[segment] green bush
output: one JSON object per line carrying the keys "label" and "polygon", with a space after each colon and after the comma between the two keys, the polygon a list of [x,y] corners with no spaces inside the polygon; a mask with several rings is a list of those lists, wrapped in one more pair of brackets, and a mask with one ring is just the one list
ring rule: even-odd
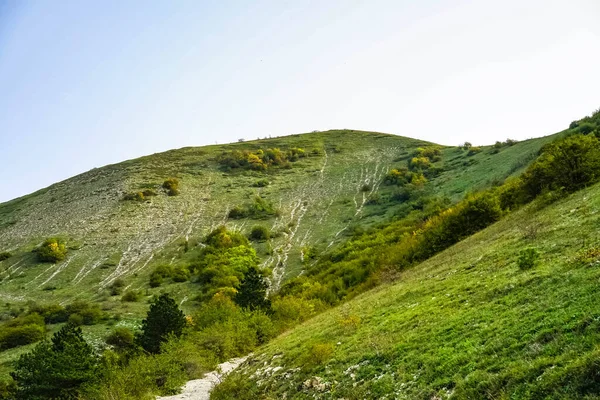
{"label": "green bush", "polygon": [[242,206],[236,206],[229,211],[228,217],[232,219],[250,218],[259,219],[263,218],[267,218],[271,216],[277,215],[277,212],[271,203],[259,196],[254,196],[252,203],[246,204]]}
{"label": "green bush", "polygon": [[118,327],[112,332],[106,338],[105,342],[120,351],[127,350],[132,348],[134,344],[134,337],[133,333],[130,329],[123,327]]}
{"label": "green bush", "polygon": [[10,252],[4,251],[6,252],[0,252],[0,261],[3,261],[8,259],[12,257],[12,254]]}
{"label": "green bush", "polygon": [[117,278],[109,287],[110,291],[110,294],[113,296],[120,295],[122,292],[124,286],[125,288],[125,283],[121,278]]}
{"label": "green bush", "polygon": [[121,299],[124,302],[136,302],[140,300],[142,296],[142,295],[139,291],[131,290],[127,290],[123,295]]}
{"label": "green bush", "polygon": [[270,239],[270,231],[267,227],[259,225],[254,225],[256,226],[253,226],[249,235],[249,238],[252,240],[261,241],[265,241]]}
{"label": "green bush", "polygon": [[126,201],[135,201],[142,202],[146,200],[145,196],[143,192],[136,192],[132,193],[127,193],[123,196],[123,200]]}
{"label": "green bush", "polygon": [[179,283],[188,281],[190,278],[190,273],[189,269],[188,269],[183,266],[179,265],[179,266],[174,267],[172,273],[171,272],[171,277],[174,282],[179,282]]}
{"label": "green bush", "polygon": [[167,194],[170,196],[175,196],[179,194],[179,180],[176,178],[169,178],[163,182],[162,186],[166,191],[167,189]]}
{"label": "green bush", "polygon": [[35,250],[38,260],[42,262],[50,262],[55,263],[62,260],[66,257],[67,251],[66,244],[61,240],[57,238],[50,238],[45,240],[43,244]]}
{"label": "green bush", "polygon": [[211,400],[251,400],[260,399],[261,392],[256,382],[252,379],[248,379],[248,377],[237,373],[231,373],[224,380],[211,391]]}
{"label": "green bush", "polygon": [[67,321],[69,317],[69,312],[62,306],[58,304],[49,304],[45,305],[31,304],[29,308],[29,313],[35,313],[40,315],[44,319],[45,323],[50,324],[62,323]]}
{"label": "green bush", "polygon": [[69,320],[71,320],[78,323],[78,325],[92,325],[96,324],[102,320],[105,316],[98,304],[94,303],[90,303],[85,301],[76,301],[64,307],[69,316]]}
{"label": "green bush", "polygon": [[4,350],[37,342],[44,339],[46,334],[45,328],[43,325],[33,324],[27,324],[27,325],[8,327],[3,327],[0,333],[0,350]]}
{"label": "green bush", "polygon": [[517,263],[519,269],[523,270],[527,270],[533,268],[539,258],[539,254],[537,250],[533,248],[528,248],[521,251],[518,258]]}
{"label": "green bush", "polygon": [[532,199],[546,190],[564,190],[568,192],[573,192],[593,183],[600,179],[600,140],[593,136],[573,135],[562,140],[556,141],[544,147],[540,156],[527,170],[523,175],[524,189]]}

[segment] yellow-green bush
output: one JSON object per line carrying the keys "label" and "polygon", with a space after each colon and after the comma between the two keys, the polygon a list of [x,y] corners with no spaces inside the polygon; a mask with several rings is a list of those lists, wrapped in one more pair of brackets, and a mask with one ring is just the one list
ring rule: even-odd
{"label": "yellow-green bush", "polygon": [[62,260],[66,257],[67,251],[65,242],[60,239],[56,238],[50,238],[45,240],[41,246],[36,249],[37,259],[42,262],[50,262],[55,263]]}

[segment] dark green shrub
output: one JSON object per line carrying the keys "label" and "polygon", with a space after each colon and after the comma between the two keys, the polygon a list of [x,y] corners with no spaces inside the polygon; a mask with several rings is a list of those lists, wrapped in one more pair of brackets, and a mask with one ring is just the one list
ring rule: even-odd
{"label": "dark green shrub", "polygon": [[125,288],[125,283],[121,278],[117,278],[109,287],[110,291],[110,294],[113,296],[120,295],[122,292],[124,286]]}
{"label": "dark green shrub", "polygon": [[259,225],[254,225],[256,226],[253,226],[249,235],[250,240],[263,241],[269,240],[270,236],[270,231],[267,227]]}
{"label": "dark green shrub", "polygon": [[155,288],[161,286],[163,282],[163,278],[162,276],[158,274],[152,273],[150,276],[149,282],[149,286],[152,288]]}
{"label": "dark green shrub", "polygon": [[112,346],[121,351],[129,349],[133,347],[134,343],[134,337],[133,333],[130,329],[123,327],[118,327],[112,332],[107,337],[105,341],[107,344]]}
{"label": "dark green shrub", "polygon": [[139,292],[134,290],[127,290],[123,295],[121,299],[124,302],[136,302],[140,300],[142,296],[143,295]]}
{"label": "dark green shrub", "polygon": [[238,288],[238,292],[234,295],[234,300],[240,307],[252,310],[258,309],[269,310],[271,306],[270,301],[266,296],[267,295],[268,283],[259,270],[255,267],[251,267],[247,271]]}
{"label": "dark green shrub", "polygon": [[0,252],[0,261],[3,261],[8,259],[12,257],[12,254],[10,252],[4,251],[6,252]]}
{"label": "dark green shrub", "polygon": [[539,254],[537,250],[533,248],[528,248],[523,250],[519,253],[519,257],[517,261],[517,264],[520,270],[527,270],[533,268],[539,258]]}
{"label": "dark green shrub", "polygon": [[42,262],[51,262],[55,263],[64,259],[67,253],[67,249],[65,243],[61,240],[57,238],[50,238],[45,240],[43,244],[35,250],[38,260]]}
{"label": "dark green shrub", "polygon": [[240,206],[235,206],[230,210],[228,214],[228,218],[235,219],[239,219],[244,218],[248,216],[248,212],[244,207]]}
{"label": "dark green shrub", "polygon": [[141,202],[145,201],[145,197],[143,192],[136,192],[132,193],[128,193],[123,196],[123,200],[128,201],[136,201]]}
{"label": "dark green shrub", "polygon": [[29,313],[35,313],[39,315],[44,318],[45,323],[50,324],[62,323],[67,321],[69,317],[69,312],[62,306],[58,304],[52,304],[44,305],[32,304],[29,308]]}
{"label": "dark green shrub", "polygon": [[136,336],[136,342],[149,353],[155,354],[160,352],[160,346],[171,336],[178,337],[182,335],[184,326],[186,325],[186,320],[184,314],[179,308],[176,302],[167,294],[163,294],[154,299],[152,302],[146,318],[142,322],[142,326],[140,334]]}
{"label": "dark green shrub", "polygon": [[167,194],[170,196],[175,196],[179,194],[179,180],[176,178],[169,178],[163,182],[162,186],[166,191],[167,189]]}
{"label": "dark green shrub", "polygon": [[590,123],[581,123],[577,128],[577,132],[584,135],[587,135],[595,131],[596,127],[594,124]]}
{"label": "dark green shrub", "polygon": [[153,189],[147,189],[142,192],[142,193],[145,198],[150,197],[152,197],[157,196],[157,192]]}
{"label": "dark green shrub", "polygon": [[69,320],[79,324],[88,325],[93,325],[99,322],[104,318],[104,314],[97,303],[89,303],[85,301],[77,301],[70,304],[65,307],[66,311],[69,316]]}
{"label": "dark green shrub", "polygon": [[17,384],[17,398],[26,399],[78,399],[82,389],[85,385],[97,380],[99,376],[98,371],[99,360],[93,349],[84,339],[80,328],[67,324],[53,336],[51,343],[45,342],[38,345],[30,352],[21,356],[15,365],[15,371],[10,374]]}
{"label": "dark green shrub", "polygon": [[183,266],[176,266],[173,270],[171,276],[172,280],[175,282],[185,282],[189,280],[190,278],[190,271],[186,268]]}
{"label": "dark green shrub", "polygon": [[464,144],[460,146],[463,150],[469,150],[472,146],[473,145],[469,142],[464,142]]}
{"label": "dark green shrub", "polygon": [[23,325],[8,327],[3,327],[0,331],[0,350],[4,350],[12,348],[37,342],[44,339],[46,334],[46,330],[44,325],[34,324]]}

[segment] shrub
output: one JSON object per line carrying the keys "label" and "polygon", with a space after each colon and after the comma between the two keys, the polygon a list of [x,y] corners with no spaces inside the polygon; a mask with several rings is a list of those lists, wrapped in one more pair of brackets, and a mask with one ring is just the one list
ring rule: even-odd
{"label": "shrub", "polygon": [[142,296],[143,295],[139,292],[134,290],[127,290],[123,295],[121,299],[124,302],[135,302],[139,301]]}
{"label": "shrub", "polygon": [[76,301],[66,306],[65,309],[69,316],[69,321],[76,322],[80,325],[93,325],[99,322],[104,316],[104,315],[98,304],[93,303],[89,303],[85,301]]}
{"label": "shrub", "polygon": [[128,193],[123,196],[123,200],[128,201],[136,201],[141,202],[145,201],[145,197],[143,192],[136,192],[132,193]]}
{"label": "shrub", "polygon": [[0,332],[0,350],[4,350],[12,348],[37,342],[45,338],[46,331],[44,325],[32,324],[26,324],[28,325],[9,327],[4,327]]}
{"label": "shrub", "polygon": [[35,313],[39,315],[44,318],[45,323],[50,324],[62,323],[67,321],[69,317],[69,312],[62,306],[58,304],[54,304],[42,305],[32,304],[29,308],[29,313]]}
{"label": "shrub", "polygon": [[73,399],[78,398],[84,386],[98,379],[98,369],[99,361],[93,349],[84,339],[80,328],[68,324],[52,336],[52,343],[44,342],[38,345],[30,352],[21,356],[15,365],[15,371],[10,374],[17,384],[17,397],[27,399]]}
{"label": "shrub", "polygon": [[6,252],[0,252],[0,261],[3,261],[8,259],[12,257],[12,254],[10,252],[4,251]]}
{"label": "shrub", "polygon": [[473,145],[469,142],[464,142],[464,144],[460,147],[464,150],[469,150],[472,146]]}
{"label": "shrub", "polygon": [[587,135],[593,132],[596,128],[594,124],[588,122],[580,124],[577,128],[577,132],[584,135]]}
{"label": "shrub", "polygon": [[262,180],[258,180],[252,185],[255,187],[264,187],[268,186],[270,182],[266,179],[260,179]]}
{"label": "shrub", "polygon": [[107,344],[112,346],[121,351],[129,349],[133,347],[134,343],[134,337],[133,333],[130,329],[123,327],[118,327],[112,332],[108,335],[105,341]]}
{"label": "shrub", "polygon": [[149,285],[151,288],[155,288],[161,286],[163,282],[163,280],[162,276],[155,274],[151,274],[149,281]]}
{"label": "shrub", "polygon": [[527,170],[523,175],[524,187],[530,197],[535,197],[545,190],[565,189],[568,193],[575,191],[600,179],[600,141],[593,136],[573,135],[561,140],[550,144],[544,147],[540,156]]}
{"label": "shrub", "polygon": [[312,365],[320,365],[327,361],[332,357],[334,350],[333,346],[328,343],[317,343],[312,346],[307,354],[306,363]]}
{"label": "shrub", "polygon": [[176,266],[173,270],[171,276],[174,282],[185,282],[189,280],[190,276],[190,271],[186,268],[183,266]]}
{"label": "shrub", "polygon": [[166,191],[167,189],[167,194],[170,196],[175,196],[179,194],[179,180],[176,178],[169,178],[163,182],[162,186]]}
{"label": "shrub", "polygon": [[530,269],[534,267],[539,257],[539,254],[537,250],[533,248],[528,248],[521,251],[518,258],[517,263],[518,267],[522,270],[526,270]]}
{"label": "shrub", "polygon": [[270,231],[267,227],[259,225],[256,225],[252,227],[249,237],[252,240],[260,241],[264,241],[269,240],[270,236]]}
{"label": "shrub", "polygon": [[51,262],[55,263],[64,259],[67,253],[67,249],[65,243],[61,240],[57,238],[50,238],[46,239],[42,245],[36,249],[37,259],[42,262]]}
{"label": "shrub", "polygon": [[110,290],[110,294],[113,296],[121,294],[124,286],[125,286],[125,282],[120,278],[118,278],[111,284],[109,288]]}
{"label": "shrub", "polygon": [[154,354],[159,353],[161,344],[165,342],[171,334],[176,337],[181,337],[186,321],[185,316],[176,303],[168,294],[163,294],[154,299],[152,302],[146,318],[142,322],[142,326],[140,334],[136,338],[136,342],[148,352]]}
{"label": "shrub", "polygon": [[251,267],[247,271],[238,288],[238,292],[234,295],[234,300],[240,307],[252,310],[259,309],[269,310],[271,305],[269,300],[266,297],[268,287],[268,283],[256,267]]}
{"label": "shrub", "polygon": [[467,154],[468,156],[472,156],[482,151],[481,147],[470,147]]}

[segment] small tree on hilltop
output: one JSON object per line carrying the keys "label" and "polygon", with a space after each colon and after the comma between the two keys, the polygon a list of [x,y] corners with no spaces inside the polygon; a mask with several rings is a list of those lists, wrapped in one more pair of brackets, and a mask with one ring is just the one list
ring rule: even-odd
{"label": "small tree on hilltop", "polygon": [[186,325],[186,321],[184,313],[180,310],[176,302],[167,294],[163,294],[153,300],[146,318],[142,322],[142,331],[136,338],[136,342],[149,352],[155,354],[159,353],[161,344],[168,340],[169,334],[178,337],[182,335],[184,326]]}
{"label": "small tree on hilltop", "polygon": [[53,336],[51,343],[47,342],[40,343],[30,352],[21,356],[15,366],[15,371],[10,373],[17,385],[16,397],[20,399],[77,399],[83,387],[97,379],[99,360],[93,349],[83,338],[81,329],[71,324],[67,324]]}
{"label": "small tree on hilltop", "polygon": [[271,306],[270,300],[266,298],[268,283],[256,267],[250,267],[238,287],[238,291],[234,297],[234,300],[240,307],[252,310],[260,309],[269,310]]}

